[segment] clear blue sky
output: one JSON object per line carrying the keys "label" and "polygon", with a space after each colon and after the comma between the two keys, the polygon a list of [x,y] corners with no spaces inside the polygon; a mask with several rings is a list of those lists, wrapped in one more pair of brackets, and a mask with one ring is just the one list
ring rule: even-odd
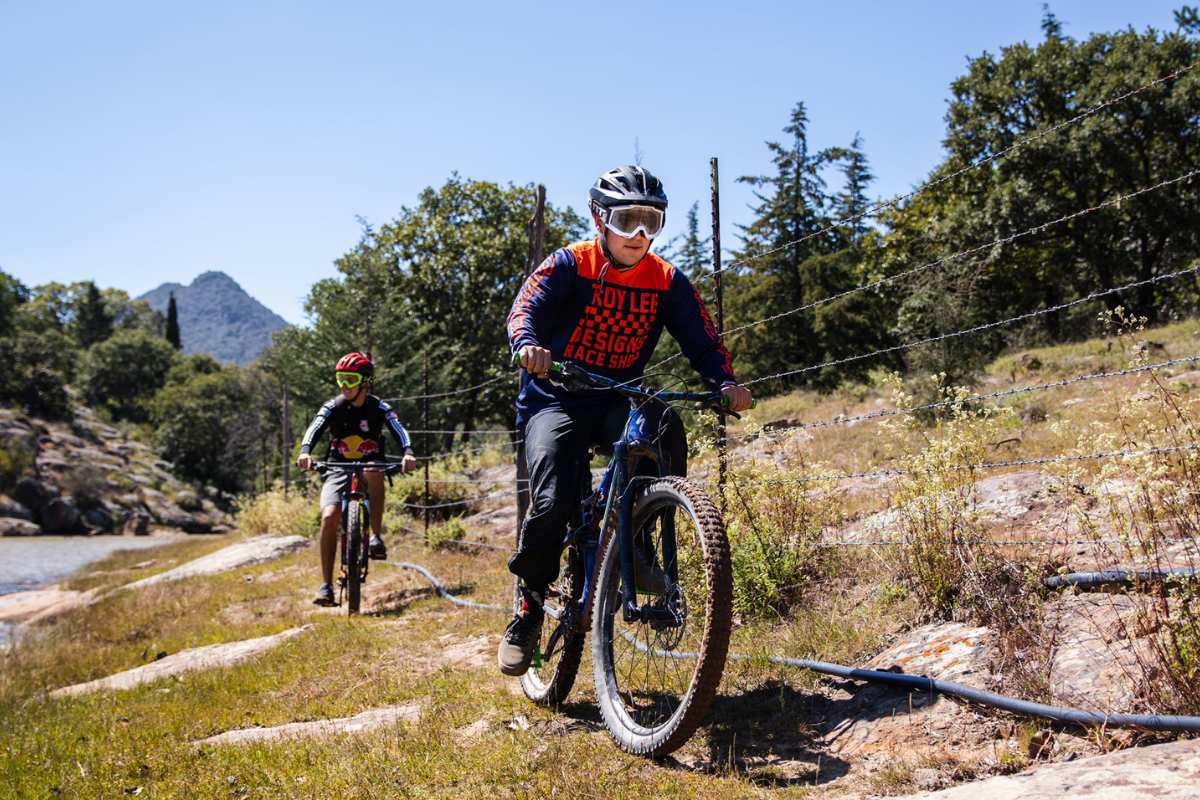
{"label": "clear blue sky", "polygon": [[[748,191],[732,179],[769,168],[763,140],[778,138],[792,104],[801,99],[808,105],[814,147],[846,143],[860,130],[882,196],[907,191],[939,161],[949,83],[963,71],[967,57],[1040,36],[1041,3],[886,2],[556,3],[22,3],[0,0],[0,267],[27,283],[89,279],[138,294],[166,281],[189,282],[203,270],[221,269],[288,320],[301,323],[306,292],[358,238],[356,214],[381,223],[455,170],[474,179],[546,183],[551,201],[582,209],[586,190],[600,170],[632,160],[637,137],[645,165],[663,177],[675,212],[665,236],[676,234],[687,205],[701,199],[707,226],[708,157],[720,157],[725,243],[735,244],[733,223],[747,221]],[[1129,26],[1172,29],[1176,1],[1073,0],[1050,4],[1073,37]]]}

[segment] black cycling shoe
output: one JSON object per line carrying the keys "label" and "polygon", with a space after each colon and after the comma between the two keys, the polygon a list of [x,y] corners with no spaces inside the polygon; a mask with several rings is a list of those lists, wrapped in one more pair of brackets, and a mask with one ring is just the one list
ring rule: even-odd
{"label": "black cycling shoe", "polygon": [[333,606],[337,605],[334,593],[331,584],[326,583],[322,583],[319,588],[313,601],[314,605],[325,606]]}
{"label": "black cycling shoe", "polygon": [[541,606],[541,597],[535,593],[523,590],[525,595],[522,599],[519,613],[511,621],[502,637],[497,654],[499,668],[503,674],[511,676],[521,676],[527,671],[532,660],[537,643],[544,615]]}
{"label": "black cycling shoe", "polygon": [[377,560],[387,560],[387,549],[382,539],[378,536],[372,536],[370,540],[368,554],[370,559]]}

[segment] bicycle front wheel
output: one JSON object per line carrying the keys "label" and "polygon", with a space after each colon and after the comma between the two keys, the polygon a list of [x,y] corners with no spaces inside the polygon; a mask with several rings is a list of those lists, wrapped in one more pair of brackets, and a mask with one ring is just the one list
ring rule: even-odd
{"label": "bicycle front wheel", "polygon": [[347,518],[345,522],[347,529],[346,545],[347,549],[345,565],[347,585],[348,613],[352,615],[359,613],[361,601],[361,563],[363,551],[363,521],[362,504],[360,500],[350,499],[347,505]]}
{"label": "bicycle front wheel", "polygon": [[[666,477],[652,482],[634,503],[632,518],[634,549],[636,607],[645,611],[643,617],[627,623],[623,615],[618,536],[608,536],[601,559],[592,620],[592,655],[595,686],[605,724],[618,745],[627,752],[656,758],[674,751],[690,738],[711,707],[724,670],[730,633],[732,580],[729,549],[719,511],[701,488],[683,479]],[[669,554],[671,538],[674,542],[674,564],[663,558],[665,537]]]}

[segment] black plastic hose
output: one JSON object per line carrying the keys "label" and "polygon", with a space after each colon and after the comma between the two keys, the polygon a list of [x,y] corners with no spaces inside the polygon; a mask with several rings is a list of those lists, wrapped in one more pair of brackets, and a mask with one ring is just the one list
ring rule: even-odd
{"label": "black plastic hose", "polygon": [[1062,588],[1070,586],[1085,588],[1096,588],[1108,586],[1124,586],[1150,582],[1164,582],[1172,579],[1185,580],[1195,580],[1200,578],[1200,570],[1193,568],[1172,568],[1168,569],[1148,569],[1132,570],[1116,569],[1093,572],[1081,572],[1049,577],[1044,580],[1044,585],[1049,588]]}
{"label": "black plastic hose", "polygon": [[[1010,697],[924,676],[849,667],[833,663],[776,656],[760,656],[732,653],[727,658],[736,661],[765,661],[777,665],[795,667],[847,679],[877,683],[915,691],[950,695],[975,703],[1022,715],[1036,717],[1088,727],[1131,728],[1175,732],[1200,732],[1200,716],[1116,714],[1054,706]],[[430,571],[419,565],[403,562],[385,562],[394,566],[418,572],[433,586],[438,595],[459,606],[506,612],[510,609],[497,605],[477,603],[458,598],[451,594]],[[654,650],[656,656],[683,659],[696,659],[696,653]],[[623,632],[624,637],[645,653],[651,648],[627,632]]]}

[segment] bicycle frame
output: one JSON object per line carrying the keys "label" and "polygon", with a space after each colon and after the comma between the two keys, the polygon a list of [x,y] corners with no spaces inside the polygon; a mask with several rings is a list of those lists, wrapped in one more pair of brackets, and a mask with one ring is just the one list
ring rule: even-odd
{"label": "bicycle frame", "polygon": [[[613,454],[601,478],[599,487],[581,502],[581,524],[569,530],[564,539],[564,547],[575,545],[582,550],[584,583],[578,608],[567,611],[546,607],[547,614],[571,627],[585,632],[590,622],[591,602],[596,580],[597,555],[606,544],[606,537],[613,534],[603,522],[610,519],[616,503],[616,531],[622,588],[622,616],[627,623],[643,620],[656,625],[674,626],[679,622],[671,608],[657,603],[637,605],[634,579],[632,513],[636,493],[632,489],[636,480],[663,476],[661,447],[650,433],[647,416],[638,405],[632,402],[621,436],[613,445]],[[634,400],[691,401],[709,404],[719,401],[720,393],[652,392],[587,372],[569,362],[560,365],[559,372],[617,392]],[[664,518],[660,541],[663,568],[670,587],[678,583],[678,566],[676,562],[676,544],[673,518]],[[654,463],[655,474],[643,476],[630,474],[644,459]],[[547,652],[553,652],[555,640],[547,641]]]}
{"label": "bicycle frame", "polygon": [[[339,535],[339,548],[341,565],[343,572],[339,582],[344,586],[350,566],[347,561],[348,509],[350,500],[360,500],[362,512],[369,525],[370,515],[370,507],[368,493],[359,488],[362,468],[358,467],[351,473],[349,488],[341,495],[341,525]],[[366,548],[364,541],[362,549],[361,579],[365,581],[369,570],[369,559],[365,557]]]}

